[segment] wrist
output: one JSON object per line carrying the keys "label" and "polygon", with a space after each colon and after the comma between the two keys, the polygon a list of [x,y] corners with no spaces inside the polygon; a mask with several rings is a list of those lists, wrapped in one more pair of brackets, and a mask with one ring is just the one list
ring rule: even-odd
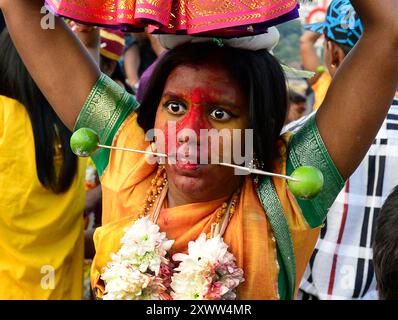
{"label": "wrist", "polygon": [[92,32],[98,28],[96,26],[86,25],[80,24],[73,21],[69,22],[71,29],[75,32],[89,33]]}

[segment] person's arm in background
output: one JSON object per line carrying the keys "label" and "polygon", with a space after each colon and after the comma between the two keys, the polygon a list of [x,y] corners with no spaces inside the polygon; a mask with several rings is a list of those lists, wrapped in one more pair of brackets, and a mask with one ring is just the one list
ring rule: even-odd
{"label": "person's arm in background", "polygon": [[124,68],[127,79],[127,83],[133,88],[137,88],[137,86],[139,82],[139,77],[138,72],[141,61],[139,47],[136,41],[132,43],[126,48],[126,49],[124,53]]}
{"label": "person's arm in background", "polygon": [[308,30],[303,33],[300,39],[300,51],[302,59],[302,63],[305,70],[311,71],[316,73],[314,77],[307,79],[307,83],[311,86],[317,82],[320,77],[322,73],[317,72],[318,67],[322,64],[320,58],[317,53],[315,45],[319,38],[320,38],[321,34],[317,33]]}
{"label": "person's arm in background", "polygon": [[150,34],[148,34],[148,37],[150,41],[152,49],[158,57],[163,53],[166,49],[162,47],[160,43],[157,38]]}
{"label": "person's arm in background", "polygon": [[93,87],[100,75],[100,70],[83,46],[70,29],[60,18],[55,18],[55,29],[45,30],[41,28],[41,20],[43,16],[40,12],[43,5],[43,0],[0,0],[0,7],[3,11],[8,28],[17,49],[31,75],[58,115],[68,128],[72,130],[79,113]]}
{"label": "person's arm in background", "polygon": [[74,23],[72,29],[80,40],[84,45],[94,60],[96,61],[98,66],[100,62],[100,33],[99,29],[95,27],[82,25],[83,24]]}
{"label": "person's arm in background", "polygon": [[351,0],[353,5],[359,15],[364,26],[364,31],[361,39],[347,57],[334,78],[324,101],[316,116],[317,126],[330,155],[339,171],[344,179],[349,177],[362,160],[374,139],[390,107],[398,81],[398,0],[385,0],[381,3],[373,0]]}

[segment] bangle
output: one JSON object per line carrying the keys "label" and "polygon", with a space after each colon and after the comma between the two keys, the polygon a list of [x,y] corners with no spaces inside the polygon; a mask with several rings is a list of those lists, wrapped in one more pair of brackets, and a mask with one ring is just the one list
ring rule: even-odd
{"label": "bangle", "polygon": [[76,25],[76,31],[80,32],[84,32],[86,33],[91,32],[97,29],[97,26],[86,26]]}
{"label": "bangle", "polygon": [[70,21],[69,24],[71,28],[74,32],[84,32],[86,33],[91,32],[96,29],[97,29],[97,26],[93,26],[87,25],[79,24],[73,21]]}

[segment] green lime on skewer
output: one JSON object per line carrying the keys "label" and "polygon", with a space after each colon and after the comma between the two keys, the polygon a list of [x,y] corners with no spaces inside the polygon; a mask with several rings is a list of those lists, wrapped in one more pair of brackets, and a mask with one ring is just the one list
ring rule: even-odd
{"label": "green lime on skewer", "polygon": [[318,169],[314,167],[310,166],[301,166],[296,169],[290,176],[298,181],[289,180],[288,183],[289,188],[296,197],[307,200],[315,198],[322,190],[324,183],[324,178],[322,172]]}
{"label": "green lime on skewer", "polygon": [[326,71],[326,67],[322,65],[321,65],[316,68],[316,72],[321,74],[325,72]]}
{"label": "green lime on skewer", "polygon": [[82,128],[74,132],[70,140],[70,145],[73,153],[80,157],[88,157],[94,153],[98,147],[99,142],[99,138],[96,132],[89,128]]}

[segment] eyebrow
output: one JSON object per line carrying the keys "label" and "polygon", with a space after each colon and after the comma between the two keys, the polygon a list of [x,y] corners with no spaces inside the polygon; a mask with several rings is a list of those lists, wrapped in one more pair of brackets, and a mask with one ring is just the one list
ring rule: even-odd
{"label": "eyebrow", "polygon": [[[232,109],[239,111],[241,110],[241,106],[237,105],[232,102],[228,100],[219,100],[210,96],[205,97],[208,99],[208,103],[211,104],[213,103],[217,105],[230,107]],[[164,92],[162,97],[166,96],[171,98],[174,99],[178,99],[186,101],[186,95],[184,94],[179,94],[175,92],[171,91],[167,91],[165,92]]]}
{"label": "eyebrow", "polygon": [[168,91],[163,93],[162,97],[167,96],[171,98],[177,99],[181,99],[185,100],[185,95],[183,95],[170,91]]}

